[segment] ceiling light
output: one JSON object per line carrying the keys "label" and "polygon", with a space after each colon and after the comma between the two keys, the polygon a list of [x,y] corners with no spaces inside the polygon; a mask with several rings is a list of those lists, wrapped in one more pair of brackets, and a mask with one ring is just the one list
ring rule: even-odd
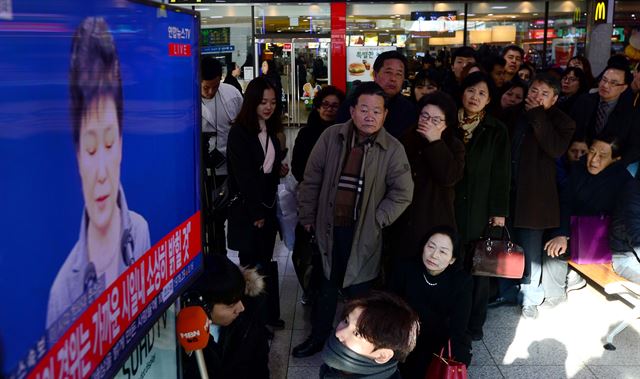
{"label": "ceiling light", "polygon": [[490,8],[495,9],[507,9],[507,6],[493,6]]}
{"label": "ceiling light", "polygon": [[223,17],[224,16],[209,16],[209,18],[214,19],[219,19]]}
{"label": "ceiling light", "polygon": [[206,11],[210,10],[210,8],[202,7],[200,8],[195,8],[196,11]]}
{"label": "ceiling light", "polygon": [[495,14],[489,13],[488,16],[492,16]]}

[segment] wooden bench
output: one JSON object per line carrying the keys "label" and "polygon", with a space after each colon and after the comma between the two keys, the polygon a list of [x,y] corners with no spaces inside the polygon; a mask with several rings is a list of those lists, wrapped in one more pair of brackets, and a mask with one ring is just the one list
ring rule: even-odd
{"label": "wooden bench", "polygon": [[601,264],[578,264],[570,260],[568,264],[585,277],[604,289],[606,294],[619,296],[632,305],[632,310],[629,316],[618,324],[607,336],[604,348],[608,350],[616,350],[612,342],[614,337],[621,332],[632,322],[640,316],[640,286],[621,277],[614,272],[611,263]]}

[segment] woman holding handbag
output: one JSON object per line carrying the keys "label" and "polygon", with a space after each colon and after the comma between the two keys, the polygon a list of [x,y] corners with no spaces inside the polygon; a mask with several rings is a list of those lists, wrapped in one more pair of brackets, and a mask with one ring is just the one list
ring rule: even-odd
{"label": "woman holding handbag", "polygon": [[390,289],[405,299],[410,306],[419,314],[421,330],[416,347],[400,367],[403,378],[423,378],[434,355],[440,353],[441,349],[450,343],[452,356],[450,358],[463,363],[468,366],[471,359],[471,341],[466,331],[471,307],[473,281],[470,275],[462,269],[462,251],[459,247],[459,238],[451,226],[439,226],[430,230],[423,239],[421,253],[409,260],[398,263],[391,276]]}
{"label": "woman holding handbag", "polygon": [[[509,197],[511,174],[510,164],[511,158],[509,136],[506,126],[487,112],[487,107],[491,100],[491,81],[485,73],[477,72],[469,75],[462,81],[462,107],[458,111],[458,132],[465,145],[465,168],[463,178],[456,186],[455,203],[456,219],[462,242],[467,252],[471,246],[471,242],[482,237],[487,223],[497,226],[504,226],[509,210]],[[482,328],[485,322],[489,292],[489,277],[474,276],[474,289],[471,314],[468,329],[473,340],[481,340],[483,335]]]}
{"label": "woman holding handbag", "polygon": [[244,266],[256,267],[261,274],[267,275],[266,324],[276,328],[284,328],[284,322],[280,319],[279,304],[279,294],[277,288],[277,270],[272,269],[272,259],[277,229],[276,206],[277,188],[280,178],[288,174],[288,165],[281,165],[282,155],[276,132],[279,128],[280,118],[274,114],[276,109],[276,92],[272,85],[262,76],[251,81],[247,87],[243,104],[239,114],[230,130],[227,145],[227,155],[229,175],[229,189],[234,198],[229,206],[228,237],[229,248],[239,251],[240,264]]}

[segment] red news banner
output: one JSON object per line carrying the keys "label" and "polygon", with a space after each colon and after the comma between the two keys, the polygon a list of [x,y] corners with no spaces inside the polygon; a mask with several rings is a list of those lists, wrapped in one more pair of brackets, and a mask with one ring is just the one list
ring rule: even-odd
{"label": "red news banner", "polygon": [[128,327],[154,298],[161,293],[164,301],[173,293],[173,277],[187,266],[201,250],[200,219],[199,211],[163,238],[131,266],[108,288],[87,309],[45,355],[28,377],[39,379],[68,378],[85,378],[91,375]]}

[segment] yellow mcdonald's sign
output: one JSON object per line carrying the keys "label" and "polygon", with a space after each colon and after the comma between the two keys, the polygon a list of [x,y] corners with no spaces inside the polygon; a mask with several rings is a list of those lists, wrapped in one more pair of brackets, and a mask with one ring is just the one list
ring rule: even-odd
{"label": "yellow mcdonald's sign", "polygon": [[595,23],[606,23],[607,21],[607,15],[608,1],[597,1],[595,5],[594,15],[593,19]]}

